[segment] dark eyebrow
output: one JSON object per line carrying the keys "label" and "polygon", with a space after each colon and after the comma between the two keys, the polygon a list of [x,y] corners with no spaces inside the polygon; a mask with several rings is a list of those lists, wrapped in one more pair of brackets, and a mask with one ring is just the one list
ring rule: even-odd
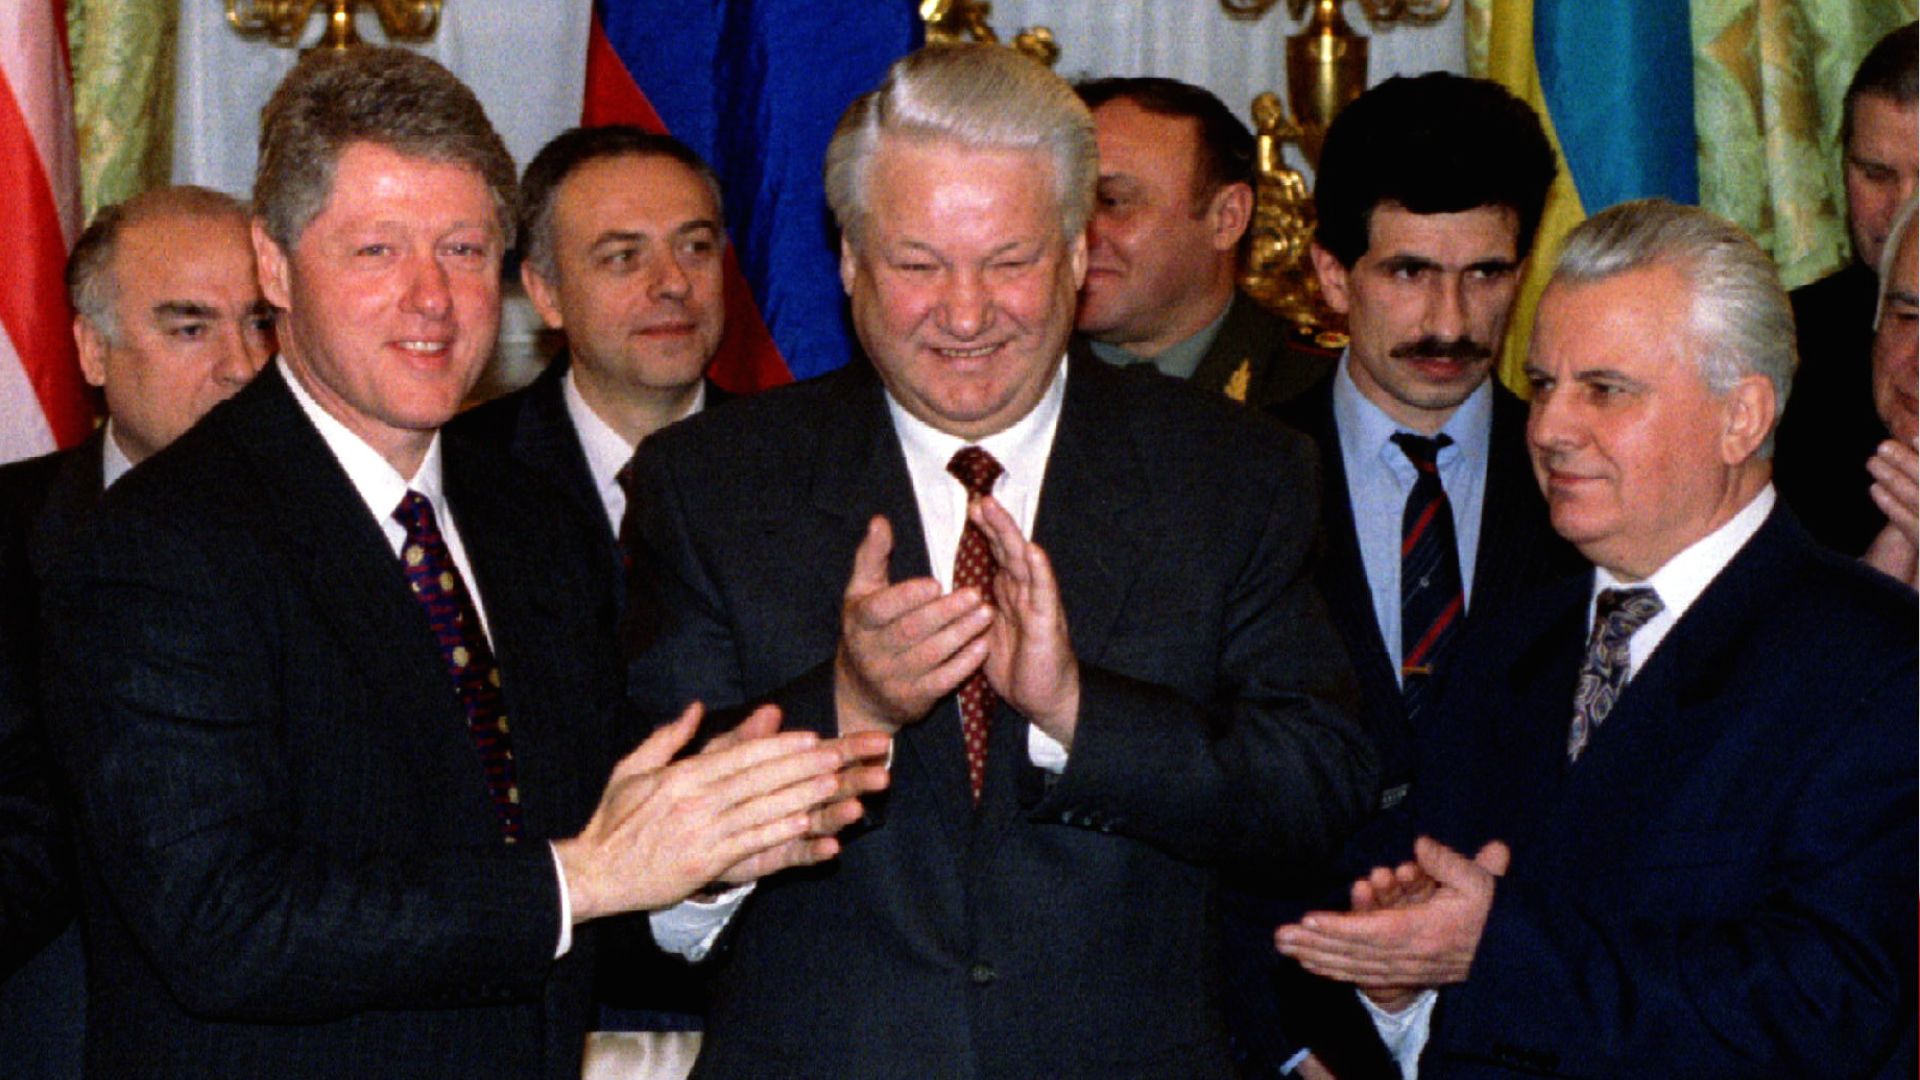
{"label": "dark eyebrow", "polygon": [[217,319],[220,312],[214,307],[190,301],[170,300],[155,304],[152,310],[155,317],[163,319]]}
{"label": "dark eyebrow", "polygon": [[1394,254],[1380,260],[1380,265],[1391,270],[1439,270],[1444,268],[1437,261],[1414,254]]}

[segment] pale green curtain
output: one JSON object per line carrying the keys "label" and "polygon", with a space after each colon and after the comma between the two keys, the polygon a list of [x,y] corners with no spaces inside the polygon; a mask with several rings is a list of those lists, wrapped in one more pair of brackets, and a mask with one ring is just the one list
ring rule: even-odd
{"label": "pale green curtain", "polygon": [[171,171],[175,40],[179,2],[205,2],[209,0],[68,0],[68,21],[83,207],[88,220],[102,206],[169,182]]}
{"label": "pale green curtain", "polygon": [[1773,256],[1788,287],[1796,287],[1841,267],[1851,258],[1838,139],[1844,91],[1865,52],[1885,33],[1915,18],[1916,0],[1692,0],[1692,27],[1695,46],[1695,119],[1699,142],[1701,205],[1745,227]]}

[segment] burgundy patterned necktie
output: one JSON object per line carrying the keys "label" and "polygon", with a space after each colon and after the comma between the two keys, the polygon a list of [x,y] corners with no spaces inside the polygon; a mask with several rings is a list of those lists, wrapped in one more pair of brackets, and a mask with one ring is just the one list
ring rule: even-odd
{"label": "burgundy patterned necktie", "polygon": [[1663,603],[1653,588],[1605,589],[1597,599],[1586,659],[1577,683],[1573,717],[1568,736],[1568,760],[1577,760],[1624,690],[1630,666],[1630,640],[1633,634],[1664,609]]}
{"label": "burgundy patterned necktie", "polygon": [[[990,717],[995,697],[983,670],[975,671],[959,688],[958,698],[971,793],[977,805],[983,789]],[[972,587],[978,589],[989,604],[993,604],[992,581],[997,568],[985,535],[970,519],[965,523],[958,546],[953,573],[953,588]],[[991,455],[979,447],[969,446],[958,451],[949,462],[948,469],[965,487],[971,499],[989,494],[1003,469]]]}
{"label": "burgundy patterned necktie", "polygon": [[480,758],[489,792],[500,818],[506,843],[518,842],[522,831],[522,814],[508,722],[500,695],[501,677],[478,614],[440,531],[430,501],[418,492],[408,491],[393,516],[407,532],[401,561],[412,592],[425,611],[468,720],[469,733]]}
{"label": "burgundy patterned necktie", "polygon": [[1409,720],[1417,725],[1428,703],[1429,681],[1437,659],[1458,629],[1464,610],[1464,593],[1451,505],[1438,473],[1437,454],[1453,441],[1444,433],[1431,439],[1399,432],[1391,437],[1417,470],[1403,513],[1402,567],[1400,580],[1402,633],[1402,690]]}

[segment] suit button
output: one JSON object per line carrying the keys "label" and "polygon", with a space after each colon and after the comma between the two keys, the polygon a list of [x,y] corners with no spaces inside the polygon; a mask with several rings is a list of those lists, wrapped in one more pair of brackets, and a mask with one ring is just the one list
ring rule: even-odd
{"label": "suit button", "polygon": [[984,962],[977,962],[971,966],[968,973],[970,981],[976,985],[983,986],[990,984],[996,979],[997,973],[992,965]]}

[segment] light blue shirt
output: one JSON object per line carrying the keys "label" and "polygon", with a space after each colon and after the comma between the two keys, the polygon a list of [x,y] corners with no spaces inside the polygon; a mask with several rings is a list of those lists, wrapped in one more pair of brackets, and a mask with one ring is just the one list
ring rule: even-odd
{"label": "light blue shirt", "polygon": [[[1340,443],[1357,540],[1378,626],[1398,681],[1401,636],[1400,551],[1405,504],[1418,475],[1407,455],[1391,441],[1393,435],[1407,430],[1361,394],[1349,371],[1350,357],[1343,354],[1332,388],[1332,408]],[[1454,441],[1439,451],[1436,464],[1452,510],[1464,595],[1470,612],[1492,424],[1493,392],[1490,379],[1471,394],[1439,430]]]}

